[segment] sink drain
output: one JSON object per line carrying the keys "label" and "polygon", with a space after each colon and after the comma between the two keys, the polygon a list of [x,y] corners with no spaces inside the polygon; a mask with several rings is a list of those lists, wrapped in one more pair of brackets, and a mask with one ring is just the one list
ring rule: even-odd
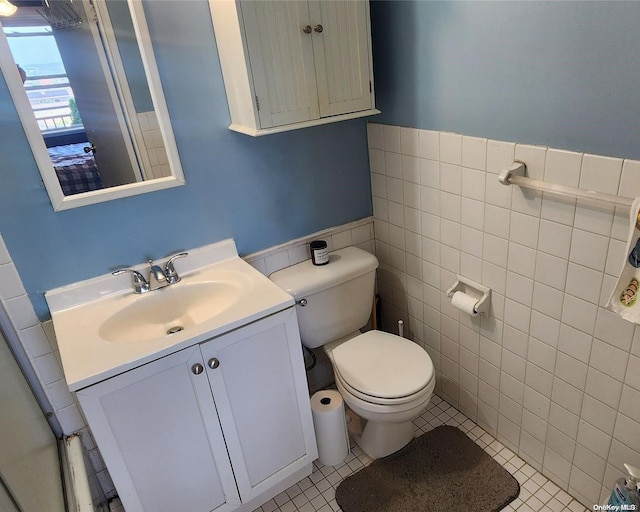
{"label": "sink drain", "polygon": [[182,331],[185,328],[182,326],[173,326],[167,330],[166,334],[169,335]]}

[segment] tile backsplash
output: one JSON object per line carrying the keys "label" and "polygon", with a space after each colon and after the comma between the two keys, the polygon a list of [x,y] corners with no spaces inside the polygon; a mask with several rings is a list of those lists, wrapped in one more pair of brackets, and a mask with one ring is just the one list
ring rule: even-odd
{"label": "tile backsplash", "polygon": [[293,240],[277,246],[243,256],[243,259],[254,266],[258,270],[268,276],[272,273],[287,267],[297,264],[310,258],[309,242],[318,239],[326,240],[329,252],[350,246],[356,246],[373,253],[373,218],[369,217],[339,226],[316,232],[301,238]]}
{"label": "tile backsplash", "polygon": [[[628,197],[640,196],[640,162],[448,133],[369,123],[368,133],[375,230],[375,252],[382,264],[377,277],[383,312],[383,327],[393,331],[398,319],[405,321],[405,333],[429,352],[437,369],[438,393],[588,507],[603,501],[615,479],[622,475],[624,461],[640,466],[640,329],[604,308],[623,262],[628,230],[628,209],[610,207],[500,184],[496,175],[517,160],[526,162],[528,177]],[[489,317],[470,317],[453,308],[445,292],[454,282],[458,273],[492,288],[492,305]]]}

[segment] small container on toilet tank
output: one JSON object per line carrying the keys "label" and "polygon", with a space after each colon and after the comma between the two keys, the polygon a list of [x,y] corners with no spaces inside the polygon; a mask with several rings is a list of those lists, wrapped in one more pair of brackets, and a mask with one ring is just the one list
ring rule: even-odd
{"label": "small container on toilet tank", "polygon": [[310,241],[310,246],[311,258],[313,265],[325,265],[329,263],[329,253],[328,249],[327,242],[323,240],[316,240],[311,242]]}

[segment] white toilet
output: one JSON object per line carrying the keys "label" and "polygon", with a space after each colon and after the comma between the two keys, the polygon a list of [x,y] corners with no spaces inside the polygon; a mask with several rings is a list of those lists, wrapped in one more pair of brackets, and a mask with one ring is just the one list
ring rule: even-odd
{"label": "white toilet", "polygon": [[397,451],[413,439],[414,431],[412,422],[428,404],[435,386],[435,376],[433,364],[427,352],[418,345],[404,338],[380,331],[369,331],[363,334],[358,330],[367,323],[372,310],[375,276],[378,261],[375,256],[353,246],[330,253],[328,265],[314,266],[309,260],[274,273],[269,277],[294,297],[297,303],[297,314],[302,342],[308,348],[323,347],[332,363],[337,387],[347,405],[367,422],[356,441],[367,454],[374,458],[381,458]]}

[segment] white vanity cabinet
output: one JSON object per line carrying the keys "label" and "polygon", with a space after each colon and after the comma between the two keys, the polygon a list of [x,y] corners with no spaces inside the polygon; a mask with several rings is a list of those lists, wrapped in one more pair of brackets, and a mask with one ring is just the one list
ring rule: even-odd
{"label": "white vanity cabinet", "polygon": [[79,401],[127,512],[175,512],[185,510],[196,512],[243,510],[250,511],[310,473],[312,462],[317,455],[297,323],[293,307],[222,335],[182,350],[78,391]]}
{"label": "white vanity cabinet", "polygon": [[[203,344],[201,348],[209,379],[240,495],[243,502],[256,497],[276,484],[284,474],[298,471],[317,457],[301,346],[294,311],[290,310],[233,332],[221,338]],[[283,315],[289,316],[285,323]]]}
{"label": "white vanity cabinet", "polygon": [[191,367],[202,362],[199,346],[194,346],[79,391],[77,396],[114,483],[127,512],[192,510],[200,512],[233,510],[240,502],[211,392],[204,375],[193,375]]}
{"label": "white vanity cabinet", "polygon": [[209,0],[232,122],[229,129],[255,136],[376,114],[374,98],[369,2],[365,0]]}

